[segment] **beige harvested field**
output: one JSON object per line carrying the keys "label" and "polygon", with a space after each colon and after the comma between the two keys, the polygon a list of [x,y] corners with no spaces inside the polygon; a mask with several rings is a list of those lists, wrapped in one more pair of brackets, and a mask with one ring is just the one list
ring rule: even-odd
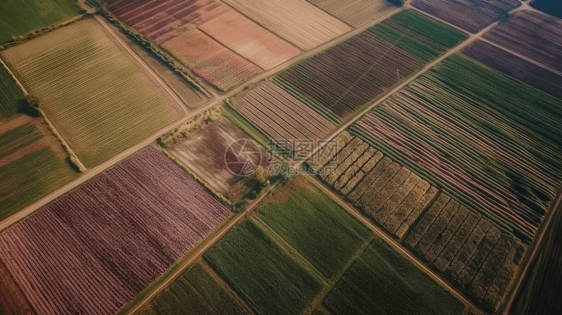
{"label": "beige harvested field", "polygon": [[306,0],[334,16],[350,25],[357,27],[378,19],[396,7],[388,2],[387,0],[344,0],[346,1],[338,0]]}
{"label": "beige harvested field", "polygon": [[227,12],[199,26],[199,29],[206,33],[225,46],[257,65],[263,69],[268,70],[285,61],[299,54],[300,51],[275,35],[262,28],[234,10],[228,10]]}
{"label": "beige harvested field", "polygon": [[256,22],[261,25],[304,50],[310,50],[338,36],[351,30],[350,27],[311,4],[303,0],[263,0],[259,1],[251,0],[225,0],[225,2]]}

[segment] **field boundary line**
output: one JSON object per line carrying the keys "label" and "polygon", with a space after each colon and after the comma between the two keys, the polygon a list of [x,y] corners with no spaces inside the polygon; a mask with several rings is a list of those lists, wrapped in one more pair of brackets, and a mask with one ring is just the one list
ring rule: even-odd
{"label": "field boundary line", "polygon": [[528,256],[527,261],[524,268],[520,269],[520,273],[516,284],[512,286],[510,298],[508,300],[502,313],[502,314],[506,315],[510,314],[512,308],[514,304],[516,297],[518,297],[524,281],[527,277],[527,273],[528,273],[533,262],[537,259],[537,255],[542,244],[544,236],[545,236],[547,231],[550,226],[556,212],[561,211],[562,193],[562,187],[559,191],[557,199],[551,210],[546,222],[543,222],[542,229],[539,234],[535,239],[533,249]]}
{"label": "field boundary line", "polygon": [[15,82],[22,91],[24,95],[24,96],[28,96],[29,94],[23,85],[11,70],[7,65],[2,58],[1,53],[0,56],[0,62],[7,71],[12,77]]}
{"label": "field boundary line", "polygon": [[[179,259],[184,261],[175,266],[179,269],[168,276],[168,278],[161,282],[157,287],[153,288],[153,292],[147,295],[141,300],[134,304],[125,312],[118,311],[117,314],[125,315],[136,314],[164,290],[170,286],[179,276],[199,259],[203,257],[204,253],[213,246],[221,239],[234,227],[238,224],[248,219],[252,211],[260,205],[262,200],[269,196],[271,191],[275,188],[280,181],[272,185],[260,196],[256,199],[243,211],[234,214],[230,220],[221,226],[219,226],[213,234],[199,242],[198,247],[188,251],[184,257]],[[160,280],[159,276],[155,281]],[[126,304],[122,309],[127,306]]]}
{"label": "field boundary line", "polygon": [[370,219],[366,217],[357,209],[344,200],[341,196],[335,193],[322,182],[313,175],[307,175],[322,191],[339,204],[362,223],[366,225],[378,237],[382,239],[394,248],[399,253],[413,263],[419,269],[429,276],[445,289],[453,294],[457,298],[466,305],[473,308],[482,314],[487,314],[480,307],[475,304],[461,292],[457,290],[454,286],[437,274],[427,265],[407,249],[404,248],[401,243],[373,223]]}

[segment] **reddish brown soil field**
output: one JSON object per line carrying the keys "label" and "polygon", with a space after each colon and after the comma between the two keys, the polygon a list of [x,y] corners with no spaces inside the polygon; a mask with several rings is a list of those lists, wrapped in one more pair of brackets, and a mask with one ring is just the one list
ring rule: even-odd
{"label": "reddish brown soil field", "polygon": [[516,0],[424,0],[416,0],[412,2],[412,6],[443,20],[455,25],[472,33],[475,33],[502,17],[508,12],[522,4]]}
{"label": "reddish brown soil field", "polygon": [[179,59],[185,64],[191,67],[195,73],[220,90],[225,91],[256,74],[262,71],[261,69],[224,47],[197,29],[189,30],[186,34],[174,38],[163,44],[163,47]]}
{"label": "reddish brown soil field", "polygon": [[225,13],[199,26],[200,29],[233,51],[249,60],[263,69],[267,70],[299,54],[299,50],[249,20],[245,17],[233,10],[230,10]]}
{"label": "reddish brown soil field", "polygon": [[41,211],[0,234],[0,258],[38,314],[112,314],[129,301],[166,270],[227,217],[230,213],[229,209],[214,199],[187,174],[154,148],[148,148],[73,192],[61,198]]}

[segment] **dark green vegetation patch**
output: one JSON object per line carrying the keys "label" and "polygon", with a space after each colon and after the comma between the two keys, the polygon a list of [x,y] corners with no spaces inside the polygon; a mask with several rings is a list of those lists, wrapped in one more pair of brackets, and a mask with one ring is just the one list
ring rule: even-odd
{"label": "dark green vegetation patch", "polygon": [[381,239],[375,239],[366,249],[362,255],[347,271],[328,295],[322,304],[334,315],[369,314],[463,314],[464,305],[413,264],[394,250]]}
{"label": "dark green vegetation patch", "polygon": [[[0,115],[4,118],[10,118],[16,115],[18,111],[18,107],[20,103],[25,99],[23,95],[21,90],[14,81],[12,77],[4,67],[0,64]],[[2,22],[2,18],[0,18],[0,25]],[[0,2],[0,8],[2,5]],[[2,11],[0,10],[0,16]]]}

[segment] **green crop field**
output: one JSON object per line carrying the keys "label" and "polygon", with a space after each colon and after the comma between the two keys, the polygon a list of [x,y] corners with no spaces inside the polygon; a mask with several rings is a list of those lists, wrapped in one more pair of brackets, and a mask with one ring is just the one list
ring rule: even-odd
{"label": "green crop field", "polygon": [[141,315],[155,315],[180,314],[189,309],[192,314],[227,314],[238,315],[249,314],[249,312],[218,283],[201,264],[194,264],[177,279],[173,283],[169,288],[157,296],[157,298],[146,309],[141,312]]}
{"label": "green crop field", "polygon": [[76,0],[2,0],[0,3],[0,44],[9,41],[13,35],[20,35],[37,28],[44,27],[59,21],[78,14],[82,10],[78,5]]}
{"label": "green crop field", "polygon": [[452,48],[468,38],[468,35],[420,13],[413,10],[404,10],[394,15],[390,18],[368,29],[372,33],[384,39],[426,62],[430,61],[438,57],[447,49]]}
{"label": "green crop field", "polygon": [[36,125],[32,123],[28,123],[8,131],[0,135],[0,159],[1,159],[29,145],[42,138],[43,134],[39,131]]}
{"label": "green crop field", "polygon": [[[257,215],[261,219],[294,248],[328,279],[331,279],[344,269],[350,260],[364,244],[369,242],[373,236],[372,232],[337,203],[322,192],[312,186],[300,188],[291,195],[286,202],[270,202],[263,205],[257,210]],[[298,180],[306,183],[306,179],[301,177],[294,180],[284,190],[291,189],[294,182]]]}
{"label": "green crop field", "polygon": [[0,65],[0,115],[4,118],[10,118],[17,114],[19,102],[25,99],[20,89],[14,81],[12,77],[4,67]]}
{"label": "green crop field", "polygon": [[232,230],[207,252],[203,255],[233,289],[259,314],[301,314],[323,287],[322,283],[311,275],[302,265],[297,262],[285,251],[264,231],[255,223],[253,218],[237,226]]}
{"label": "green crop field", "polygon": [[86,19],[5,51],[3,55],[30,94],[39,98],[43,110],[86,167],[92,167],[99,164],[145,139],[167,125],[179,118],[181,109],[174,107],[172,99],[157,82],[153,81],[141,68],[142,67],[125,54],[94,19]]}
{"label": "green crop field", "polygon": [[464,305],[427,275],[405,258],[395,251],[381,239],[375,239],[356,262],[350,267],[324,300],[323,304],[333,315],[347,314],[462,314],[464,310]]}
{"label": "green crop field", "polygon": [[51,147],[48,146],[26,155],[6,165],[0,167],[0,220],[5,218],[40,198],[74,179],[77,175],[68,164],[63,161],[52,151]]}

